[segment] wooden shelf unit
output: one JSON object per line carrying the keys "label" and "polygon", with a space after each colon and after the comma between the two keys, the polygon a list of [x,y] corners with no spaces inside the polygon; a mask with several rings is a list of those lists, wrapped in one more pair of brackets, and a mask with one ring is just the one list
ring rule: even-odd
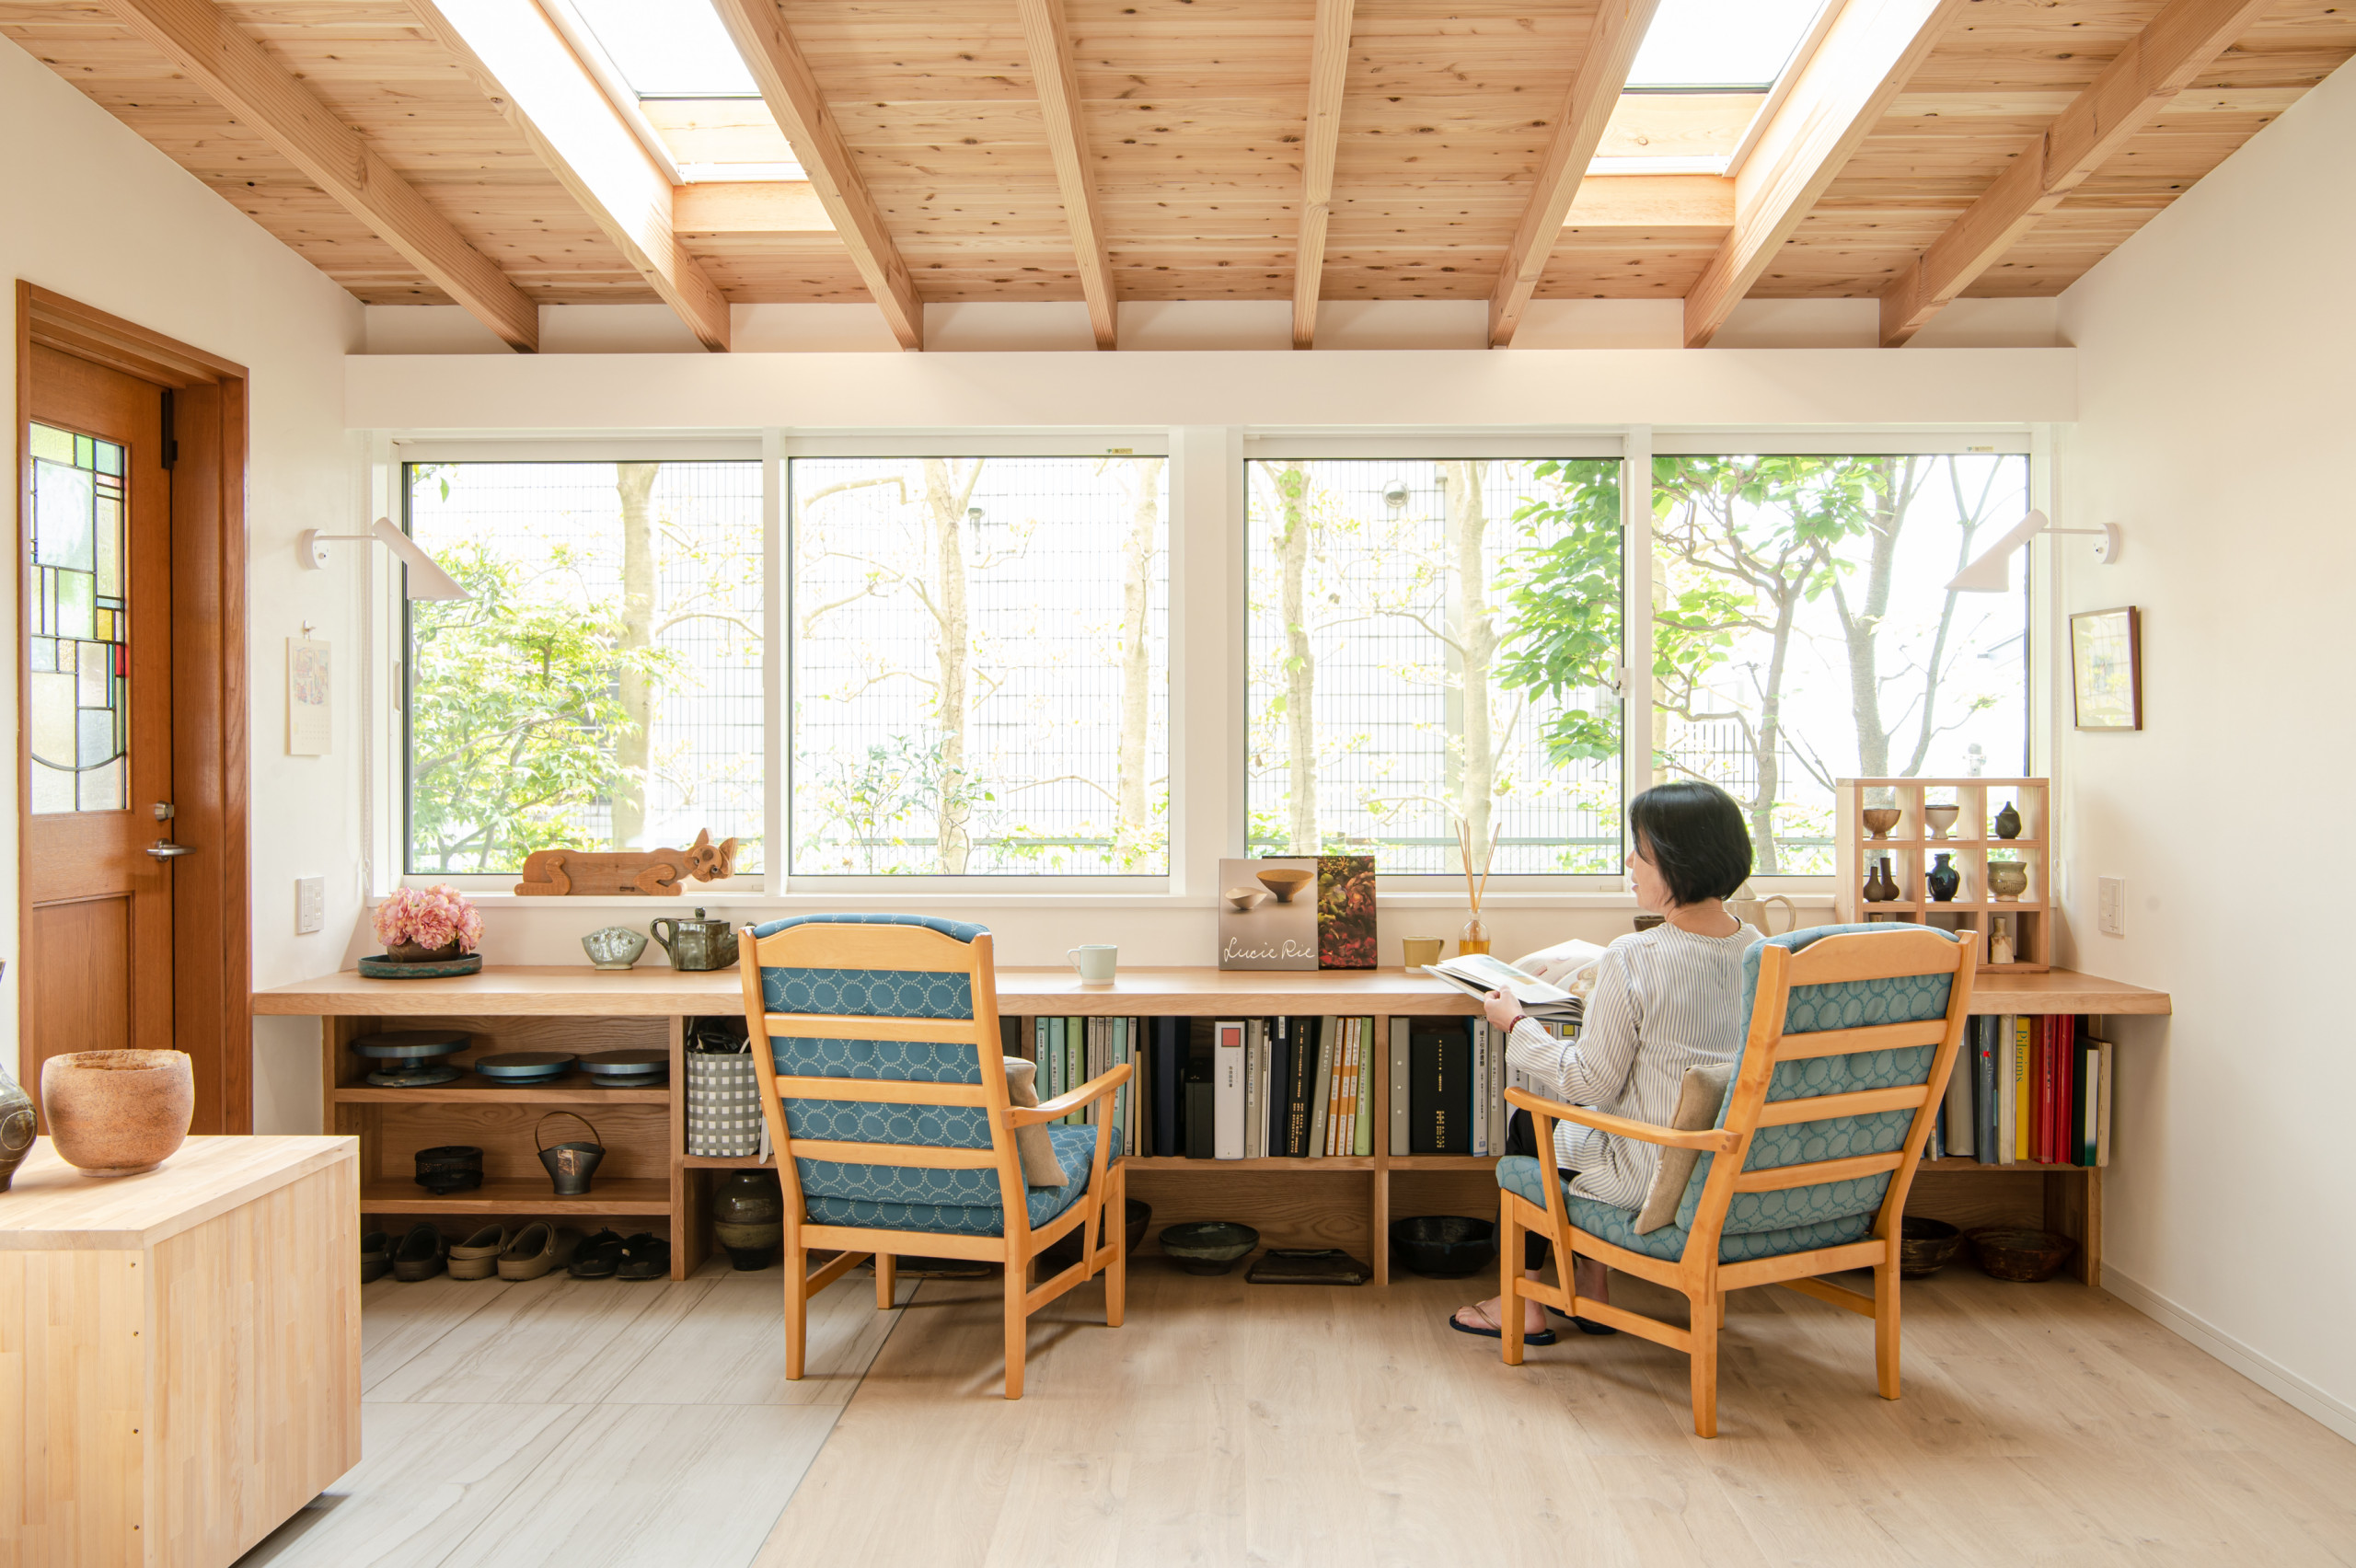
{"label": "wooden shelf unit", "polygon": [[[255,1013],[321,1018],[326,1130],[359,1137],[361,1206],[367,1215],[433,1219],[453,1232],[471,1220],[565,1217],[587,1228],[654,1229],[672,1239],[674,1277],[685,1277],[710,1252],[710,1191],[724,1175],[762,1162],[685,1154],[684,1028],[688,1018],[739,1015],[742,982],[736,974],[606,973],[573,967],[498,969],[452,980],[369,981],[346,972],[256,994]],[[1388,1155],[1388,1073],[1376,1072],[1375,1155],[1228,1161],[1158,1157],[1130,1163],[1129,1195],[1153,1205],[1155,1230],[1178,1220],[1224,1218],[1253,1225],[1268,1246],[1344,1246],[1371,1263],[1378,1284],[1389,1280],[1388,1223],[1394,1215],[1496,1213],[1495,1159]],[[1205,969],[1126,969],[1113,986],[1082,986],[1068,970],[1004,969],[999,974],[1000,1012],[1025,1021],[1035,1015],[1223,1018],[1371,1015],[1384,1042],[1392,1016],[1469,1016],[1475,1005],[1455,989],[1403,971],[1231,974]],[[460,1064],[494,1052],[537,1049],[585,1051],[666,1043],[671,1078],[661,1087],[602,1090],[576,1073],[546,1085],[500,1086],[471,1078],[425,1090],[385,1090],[363,1084],[369,1065],[349,1048],[358,1034],[426,1026],[457,1028],[474,1037]],[[1922,1168],[1908,1209],[1963,1223],[2036,1223],[2078,1239],[2080,1278],[2099,1281],[2100,1171],[2070,1167],[1991,1166],[1953,1159]],[[2073,973],[1983,972],[1974,1012],[2167,1013],[2167,995]],[[587,1197],[558,1199],[533,1149],[533,1128],[542,1113],[576,1109],[595,1123],[609,1149]],[[440,1199],[413,1185],[415,1149],[449,1142],[486,1148],[485,1186]]]}
{"label": "wooden shelf unit", "polygon": [[[1900,920],[1976,934],[1982,974],[2043,973],[2050,969],[2052,937],[2048,847],[2050,781],[2039,778],[1865,778],[1836,781],[1834,916],[1838,923]],[[2018,899],[1993,899],[1987,891],[1987,866],[1992,859],[2017,860],[2027,868],[2028,886]],[[1863,891],[1869,870],[1887,858],[1902,896],[1893,902],[1867,903]],[[1963,881],[1955,900],[1934,900],[1926,879],[1943,852]],[[1999,918],[2010,922],[2016,961],[2002,965],[1991,963],[1989,939]],[[1893,806],[1902,814],[1887,837],[1875,838],[1862,818],[1865,809]],[[1934,804],[1955,804],[1959,812],[1947,837],[1933,837],[1923,809]],[[2022,820],[2022,836],[2008,840],[1995,836],[1995,817],[2009,801]]]}

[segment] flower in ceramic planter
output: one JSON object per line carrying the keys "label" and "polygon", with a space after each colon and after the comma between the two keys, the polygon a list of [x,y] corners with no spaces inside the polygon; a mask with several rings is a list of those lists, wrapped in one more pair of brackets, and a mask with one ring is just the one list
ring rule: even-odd
{"label": "flower in ceramic planter", "polygon": [[374,930],[389,952],[405,946],[437,954],[454,947],[460,953],[473,953],[479,947],[483,928],[479,914],[463,895],[445,883],[425,889],[399,888],[380,904],[374,916]]}

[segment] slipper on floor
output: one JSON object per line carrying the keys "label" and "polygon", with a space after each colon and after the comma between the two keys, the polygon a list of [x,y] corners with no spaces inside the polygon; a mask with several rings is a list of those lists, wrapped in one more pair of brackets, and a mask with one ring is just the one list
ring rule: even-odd
{"label": "slipper on floor", "polygon": [[1550,1306],[1545,1309],[1557,1318],[1562,1318],[1576,1326],[1583,1333],[1590,1335],[1612,1335],[1621,1332],[1617,1328],[1593,1320],[1570,1315]]}
{"label": "slipper on floor", "polygon": [[[1448,1320],[1449,1326],[1460,1332],[1479,1337],[1502,1339],[1501,1331],[1496,1328],[1478,1327],[1461,1322],[1452,1313]],[[1525,1332],[1523,1342],[1525,1345],[1548,1346],[1557,1343],[1557,1336],[1553,1330],[1542,1330],[1534,1333]]]}
{"label": "slipper on floor", "polygon": [[616,1273],[618,1278],[631,1280],[667,1278],[670,1271],[671,1249],[668,1241],[642,1231],[629,1237],[618,1253]]}

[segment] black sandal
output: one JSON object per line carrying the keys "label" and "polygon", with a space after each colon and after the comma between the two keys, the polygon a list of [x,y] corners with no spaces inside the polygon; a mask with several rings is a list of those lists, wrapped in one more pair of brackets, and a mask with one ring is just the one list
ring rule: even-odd
{"label": "black sandal", "polygon": [[1557,1318],[1562,1318],[1577,1327],[1581,1332],[1589,1335],[1612,1335],[1621,1332],[1617,1328],[1581,1317],[1572,1316],[1550,1306],[1545,1309]]}
{"label": "black sandal", "polygon": [[618,1278],[635,1280],[666,1278],[670,1270],[671,1248],[667,1241],[650,1233],[641,1232],[630,1236],[621,1248],[616,1274]]}
{"label": "black sandal", "polygon": [[[1460,1332],[1479,1337],[1502,1340],[1502,1330],[1496,1327],[1478,1327],[1461,1322],[1452,1312],[1447,1320],[1449,1327]],[[1535,1332],[1525,1332],[1523,1340],[1524,1345],[1549,1346],[1557,1343],[1557,1336],[1552,1329],[1542,1329]]]}
{"label": "black sandal", "polygon": [[616,1273],[626,1243],[620,1234],[606,1228],[581,1243],[567,1271],[572,1277],[584,1279],[613,1277]]}

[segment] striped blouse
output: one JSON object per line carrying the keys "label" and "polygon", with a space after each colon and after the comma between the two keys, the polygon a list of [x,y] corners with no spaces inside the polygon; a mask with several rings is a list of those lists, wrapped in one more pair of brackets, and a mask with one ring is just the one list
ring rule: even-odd
{"label": "striped blouse", "polygon": [[[1761,934],[1747,925],[1726,938],[1704,937],[1666,924],[1614,940],[1599,961],[1576,1043],[1560,1040],[1525,1018],[1507,1041],[1507,1060],[1552,1098],[1616,1115],[1665,1126],[1674,1110],[1684,1068],[1732,1061],[1738,1057],[1746,1024],[1741,1013],[1744,955]],[[1561,1123],[1556,1125],[1556,1146],[1562,1169],[1577,1171],[1572,1192],[1618,1207],[1639,1208],[1658,1163],[1658,1147]]]}

